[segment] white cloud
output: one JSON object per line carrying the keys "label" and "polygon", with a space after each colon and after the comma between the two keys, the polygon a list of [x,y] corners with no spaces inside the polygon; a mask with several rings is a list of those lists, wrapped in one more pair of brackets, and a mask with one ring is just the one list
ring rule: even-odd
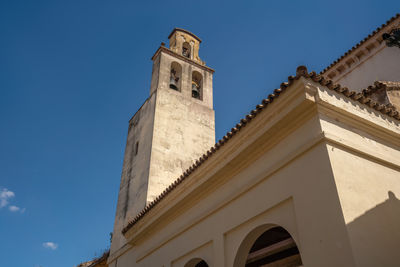
{"label": "white cloud", "polygon": [[9,211],[14,212],[18,212],[23,213],[25,212],[25,208],[22,208],[15,205],[9,205],[10,199],[14,197],[15,197],[15,193],[11,191],[6,188],[1,188],[0,186],[0,209],[8,206]]}
{"label": "white cloud", "polygon": [[47,248],[52,250],[56,250],[58,248],[58,244],[57,244],[53,242],[45,242],[42,244],[44,248]]}
{"label": "white cloud", "polygon": [[15,205],[10,205],[9,208],[10,211],[15,212],[22,210],[19,208],[21,207],[13,206]]}
{"label": "white cloud", "polygon": [[0,192],[0,208],[2,208],[8,205],[9,201],[9,199],[15,196],[14,192],[7,190],[9,189],[3,188]]}

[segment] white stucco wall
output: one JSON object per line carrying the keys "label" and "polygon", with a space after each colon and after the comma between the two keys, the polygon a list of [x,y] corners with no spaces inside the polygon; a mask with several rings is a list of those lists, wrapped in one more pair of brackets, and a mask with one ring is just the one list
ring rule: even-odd
{"label": "white stucco wall", "polygon": [[343,144],[350,145],[346,147],[333,143],[328,146],[329,155],[347,228],[357,266],[400,266],[400,256],[398,252],[400,244],[400,143],[390,142],[382,138],[383,133],[372,135],[336,121],[323,122],[323,126],[326,131],[333,132],[340,137]]}

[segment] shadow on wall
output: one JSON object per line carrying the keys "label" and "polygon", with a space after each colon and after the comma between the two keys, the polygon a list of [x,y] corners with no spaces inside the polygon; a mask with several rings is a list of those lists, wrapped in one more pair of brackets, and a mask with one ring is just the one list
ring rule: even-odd
{"label": "shadow on wall", "polygon": [[353,247],[353,251],[357,259],[360,266],[400,266],[400,201],[393,192],[389,191],[388,194],[388,199],[369,210],[359,217],[347,224],[348,229]]}

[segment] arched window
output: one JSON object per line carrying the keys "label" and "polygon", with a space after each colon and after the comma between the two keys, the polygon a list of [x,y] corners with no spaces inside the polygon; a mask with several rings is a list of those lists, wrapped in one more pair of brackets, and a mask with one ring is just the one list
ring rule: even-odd
{"label": "arched window", "polygon": [[294,240],[288,232],[283,227],[274,227],[262,226],[255,229],[250,233],[247,236],[240,246],[240,247],[235,259],[234,267],[247,267],[270,266],[289,266],[291,267],[302,266],[302,262],[300,254],[296,244]]}
{"label": "arched window", "polygon": [[180,91],[181,86],[181,80],[182,68],[179,63],[175,62],[172,62],[171,65],[170,75],[170,79],[169,88],[179,91]]}
{"label": "arched window", "polygon": [[195,258],[191,260],[184,265],[184,267],[206,267],[210,266],[205,262],[207,261],[205,261],[200,258]]}
{"label": "arched window", "polygon": [[202,100],[202,76],[199,72],[195,71],[192,74],[192,97],[198,99]]}
{"label": "arched window", "polygon": [[188,42],[184,42],[182,46],[182,54],[184,57],[191,58],[191,47],[189,43]]}

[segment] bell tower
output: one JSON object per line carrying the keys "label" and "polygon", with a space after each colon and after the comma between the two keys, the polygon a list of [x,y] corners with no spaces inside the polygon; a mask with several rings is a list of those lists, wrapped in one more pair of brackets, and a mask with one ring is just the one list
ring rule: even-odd
{"label": "bell tower", "polygon": [[200,38],[190,32],[183,29],[175,28],[169,36],[169,49],[162,43],[152,58],[153,62],[150,96],[131,119],[129,125],[120,185],[111,249],[111,254],[116,256],[123,251],[126,241],[121,232],[124,226],[140,212],[148,203],[152,201],[215,143],[215,137],[212,80],[214,70],[206,66],[199,56]]}

